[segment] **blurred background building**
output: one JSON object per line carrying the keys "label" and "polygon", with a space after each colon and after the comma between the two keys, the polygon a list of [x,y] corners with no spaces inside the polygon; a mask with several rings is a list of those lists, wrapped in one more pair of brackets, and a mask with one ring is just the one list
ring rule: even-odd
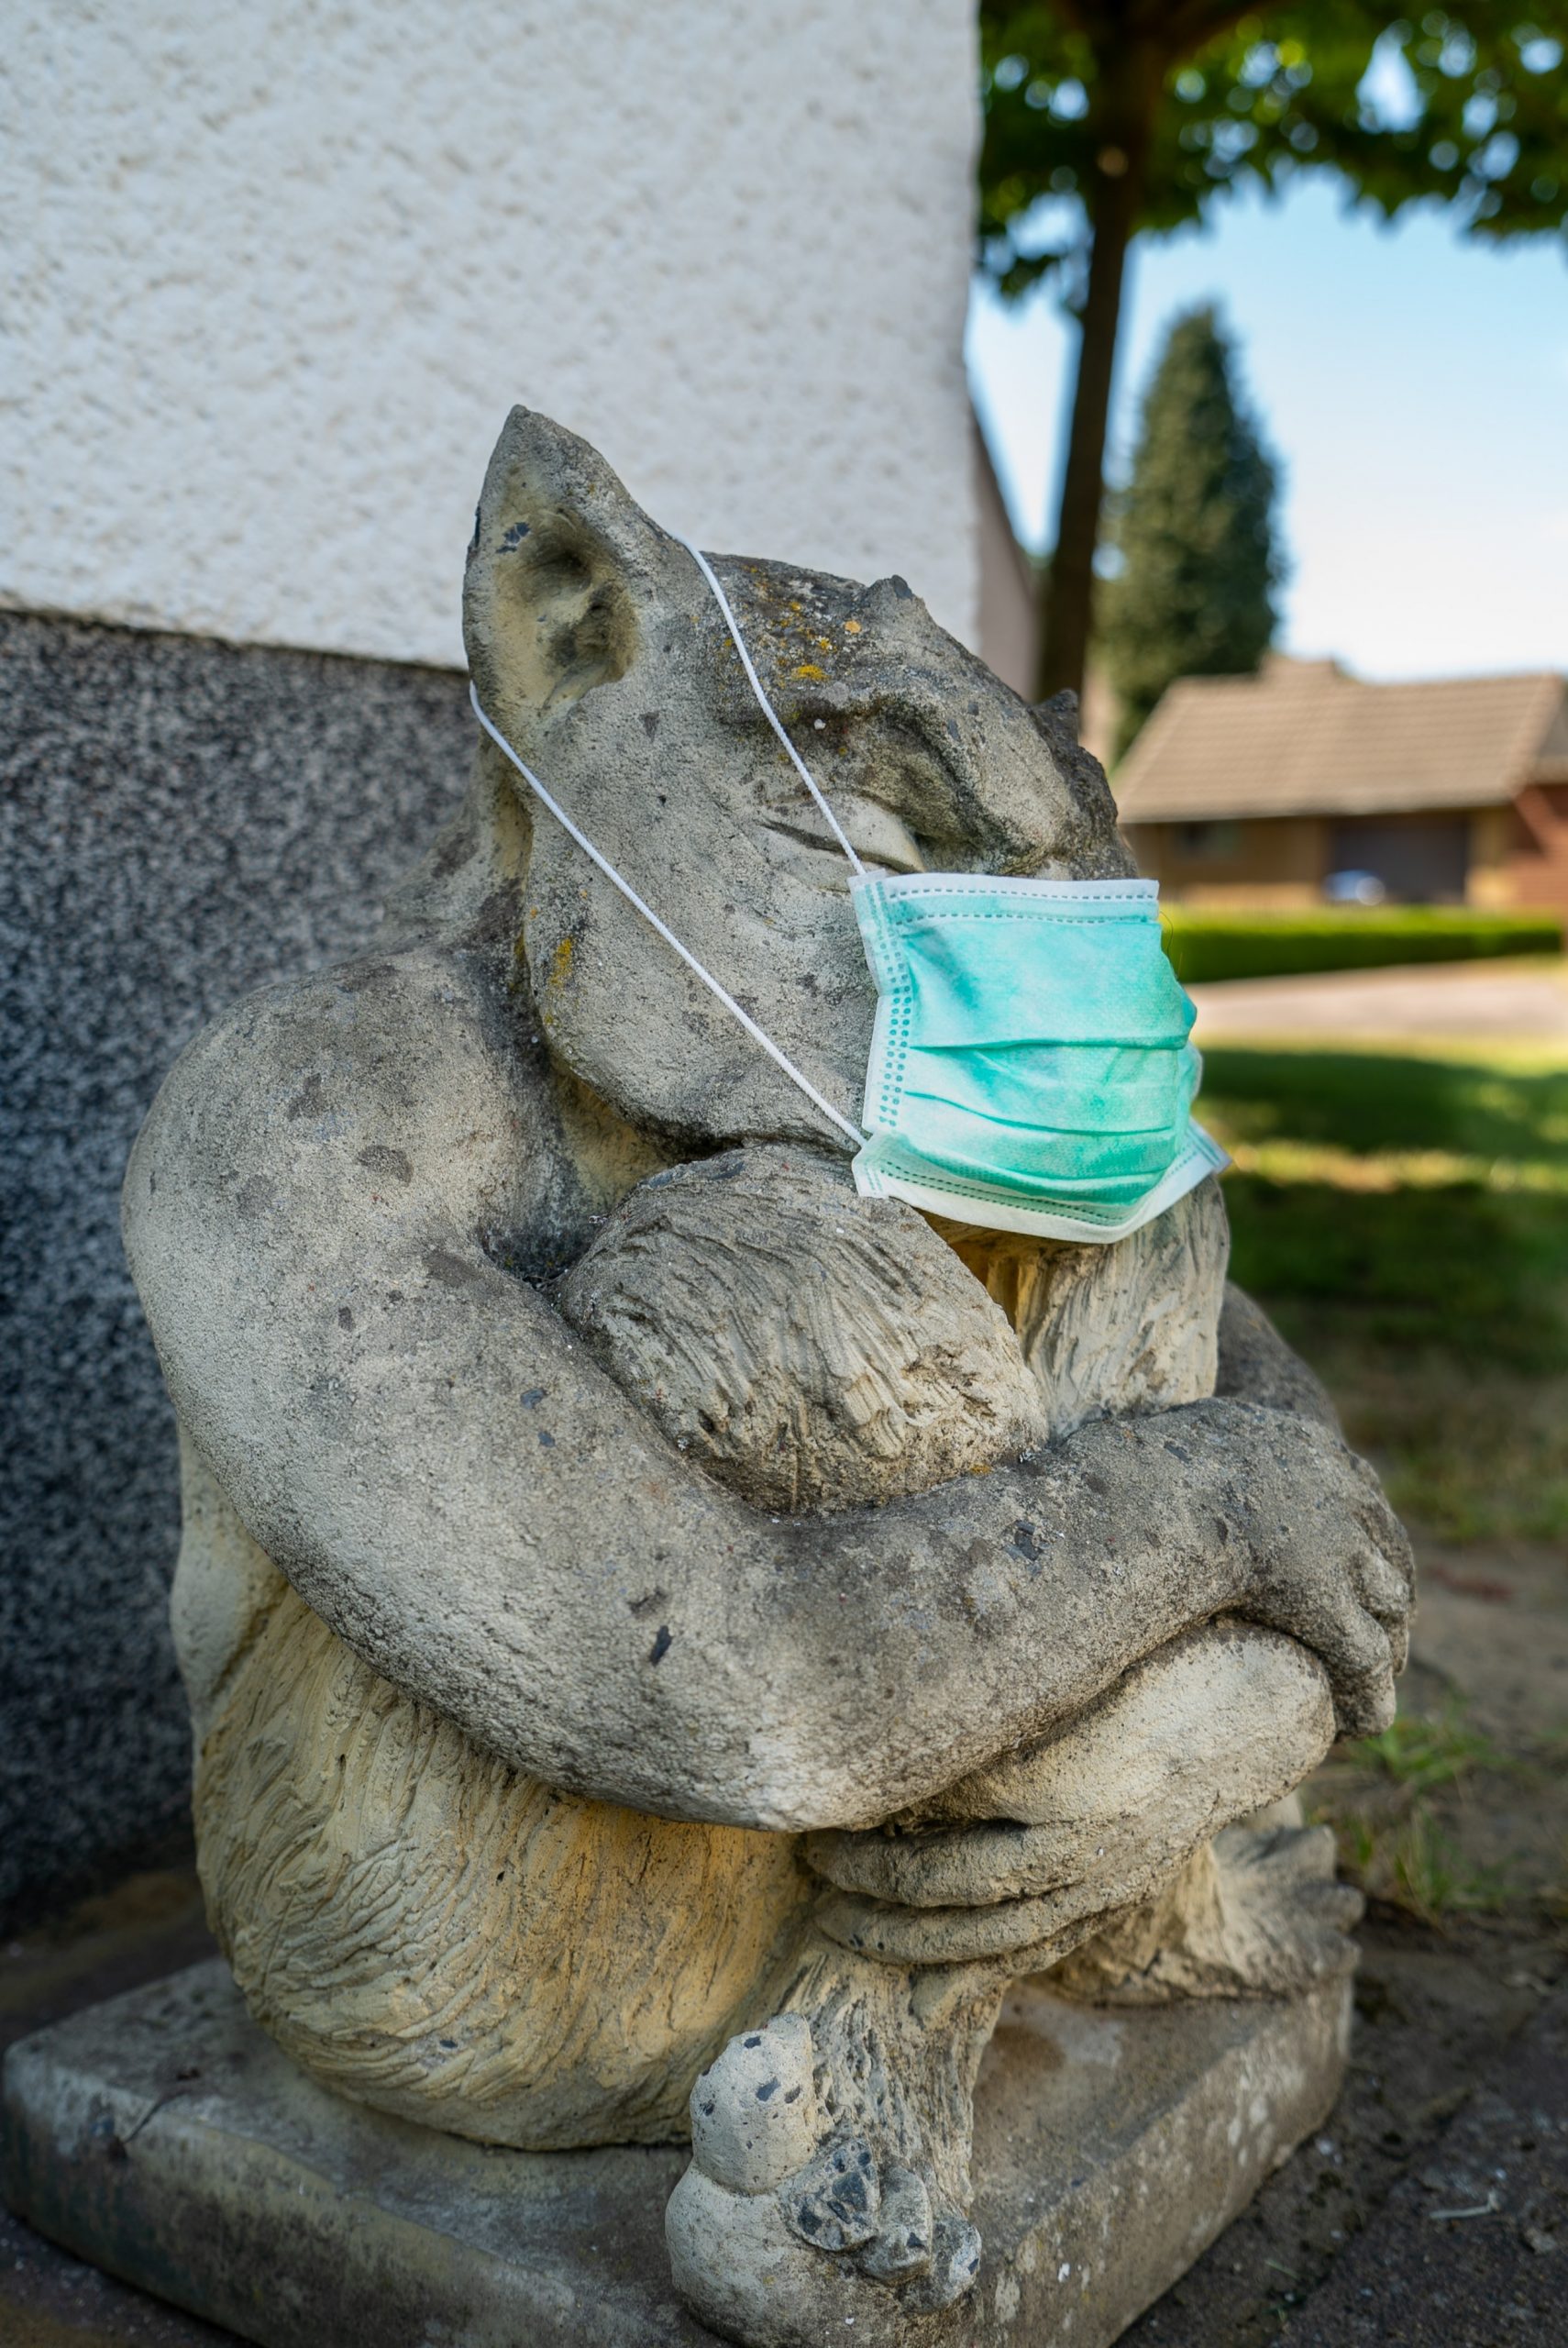
{"label": "blurred background building", "polygon": [[1115,773],[1119,811],[1141,865],[1172,897],[1212,904],[1303,906],[1337,894],[1350,901],[1549,907],[1568,914],[1568,686],[1556,672],[1395,683],[1363,682],[1332,660],[1298,660],[1270,654],[1256,676],[1186,678],[1168,688]]}

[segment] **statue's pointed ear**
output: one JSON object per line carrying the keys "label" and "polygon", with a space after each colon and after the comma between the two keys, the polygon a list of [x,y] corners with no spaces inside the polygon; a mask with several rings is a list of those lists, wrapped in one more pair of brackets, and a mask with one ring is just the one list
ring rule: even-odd
{"label": "statue's pointed ear", "polygon": [[470,669],[488,715],[519,747],[547,714],[626,673],[635,661],[645,632],[663,604],[674,560],[690,561],[644,514],[595,449],[544,415],[517,407],[509,415],[488,467],[464,577],[464,638]]}

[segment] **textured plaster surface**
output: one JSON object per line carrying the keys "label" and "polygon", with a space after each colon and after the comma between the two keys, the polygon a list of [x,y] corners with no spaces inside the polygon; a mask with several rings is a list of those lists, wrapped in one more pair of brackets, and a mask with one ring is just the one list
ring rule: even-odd
{"label": "textured plaster surface", "polygon": [[[539,2154],[479,2148],[352,2105],[313,2086],[249,2021],[222,1966],[211,1963],[75,2017],[17,2046],[5,2071],[5,2181],[7,2198],[35,2227],[111,2269],[270,2348],[413,2348],[436,2337],[501,2348],[525,2337],[545,2348],[696,2348],[715,2335],[675,2305],[663,2267],[662,2211],[685,2154],[658,2146]],[[977,2096],[977,2207],[991,2252],[985,2283],[971,2299],[906,2330],[891,2309],[807,2334],[944,2348],[1105,2348],[1217,2233],[1330,2108],[1344,2066],[1349,1999],[1343,1981],[1298,2000],[1187,2005],[1152,2014],[1110,2014],[1071,2006],[1032,1981],[1012,1993],[982,2069]]]}
{"label": "textured plaster surface", "polygon": [[970,258],[976,74],[968,0],[806,0],[782,12],[759,0],[476,0],[456,14],[431,0],[250,9],[233,0],[154,0],[143,9],[72,0],[12,11],[0,105],[0,195],[17,260],[7,300],[4,601],[143,626],[438,663],[458,661],[458,589],[475,491],[499,422],[514,400],[547,409],[601,446],[644,502],[712,547],[767,554],[866,579],[902,571],[950,628],[971,642],[977,627],[979,520],[961,347]]}
{"label": "textured plaster surface", "polygon": [[174,1423],[120,1248],[116,1196],[127,1151],[171,1058],[223,1004],[286,971],[361,946],[378,921],[380,894],[442,819],[465,769],[473,727],[454,679],[425,672],[0,615],[0,1225],[6,1233],[0,1306],[6,1374],[0,1378],[0,1707],[6,1756],[0,1821],[0,1913],[176,1825],[186,1812],[191,1728],[168,1637],[168,1585],[180,1534]]}

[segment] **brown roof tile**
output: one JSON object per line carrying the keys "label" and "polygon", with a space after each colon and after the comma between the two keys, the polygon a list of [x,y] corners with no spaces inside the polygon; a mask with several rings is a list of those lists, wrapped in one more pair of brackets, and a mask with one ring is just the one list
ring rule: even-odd
{"label": "brown roof tile", "polygon": [[1507,803],[1522,788],[1563,714],[1565,680],[1553,672],[1386,684],[1357,681],[1331,661],[1295,661],[1275,656],[1256,677],[1182,680],[1168,689],[1113,779],[1123,822],[1410,810]]}

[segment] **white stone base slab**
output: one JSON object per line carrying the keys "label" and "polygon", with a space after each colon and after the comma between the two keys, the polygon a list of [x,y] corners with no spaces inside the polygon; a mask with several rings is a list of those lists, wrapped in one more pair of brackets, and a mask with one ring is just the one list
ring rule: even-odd
{"label": "white stone base slab", "polygon": [[[83,2012],[13,2047],[4,2072],[4,2176],[6,2199],[22,2219],[78,2254],[266,2348],[657,2348],[713,2339],[673,2301],[662,2236],[663,2206],[687,2158],[680,2147],[527,2154],[471,2145],[358,2108],[314,2086],[250,2021],[223,1965],[215,1961]],[[1349,2045],[1349,1979],[1290,2002],[1200,2003],[1154,2011],[1089,2010],[1063,2001],[1036,1981],[1014,1990],[983,2067],[977,2103],[977,2220],[986,2246],[977,2289],[959,2308],[909,2326],[910,2341],[932,2348],[1107,2348],[1238,2213],[1270,2172],[1329,2112]]]}

